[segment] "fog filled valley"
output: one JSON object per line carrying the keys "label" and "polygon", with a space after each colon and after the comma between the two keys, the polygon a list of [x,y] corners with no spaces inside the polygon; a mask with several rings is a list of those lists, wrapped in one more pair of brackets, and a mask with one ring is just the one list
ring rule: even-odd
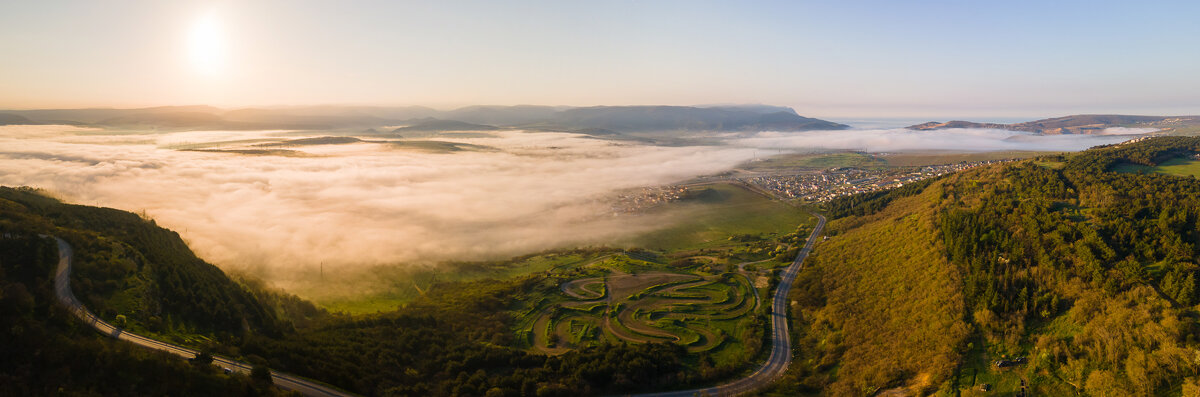
{"label": "fog filled valley", "polygon": [[[368,129],[218,131],[45,125],[0,126],[0,185],[24,188],[0,188],[0,254],[30,263],[31,268],[14,268],[13,298],[32,290],[40,304],[21,309],[58,320],[22,326],[54,328],[69,323],[61,307],[48,305],[49,288],[37,269],[53,266],[53,236],[75,252],[72,274],[56,273],[105,329],[173,344],[191,361],[208,353],[229,370],[226,386],[252,394],[270,393],[266,381],[307,394],[420,395],[579,395],[680,389],[782,393],[890,387],[919,392],[972,387],[946,367],[960,358],[1020,352],[1021,348],[986,333],[991,351],[956,353],[967,338],[962,324],[948,320],[960,306],[943,273],[928,327],[939,333],[938,351],[922,352],[933,366],[875,367],[842,357],[843,342],[811,340],[831,332],[867,339],[896,326],[841,312],[844,300],[877,294],[875,283],[855,284],[857,291],[832,289],[857,273],[827,273],[830,261],[850,263],[856,253],[878,255],[879,249],[816,251],[812,267],[800,268],[812,247],[846,247],[860,224],[877,225],[874,213],[963,174],[1040,167],[1053,174],[1095,151],[1146,146],[1178,157],[1177,147],[1194,141],[1155,137],[1178,131],[1126,123],[1079,134],[1057,135],[997,128],[856,128],[827,131],[672,131],[639,136],[502,129],[426,129],[384,125]],[[787,366],[780,327],[788,310],[805,362]],[[988,327],[1024,326],[1009,302],[980,308],[973,316],[998,316]],[[1121,167],[1165,167],[1162,172],[1189,172],[1188,159],[1146,161],[1136,157]],[[1193,299],[1184,287],[1187,269],[1175,266],[1165,287],[1178,299]],[[904,350],[863,341],[847,346],[884,358]],[[1072,297],[1072,291],[1049,285],[1035,292],[1038,301]],[[295,384],[291,374],[319,379],[339,388],[314,393],[313,384]],[[828,360],[842,360],[863,374],[831,376]],[[932,242],[913,251],[933,265],[940,263]],[[159,383],[114,383],[152,394]],[[193,383],[220,375],[201,364]],[[872,302],[904,309],[908,303],[880,297]],[[137,355],[104,345],[105,355]],[[1014,378],[988,373],[1011,389]],[[1060,313],[1053,304],[1038,313],[1052,317]],[[1062,390],[1063,384],[1045,381],[1043,390]],[[836,330],[855,323],[867,331]],[[828,215],[834,232],[822,232]],[[933,239],[926,228],[913,235]]]}
{"label": "fog filled valley", "polygon": [[913,150],[979,151],[1004,150],[1065,151],[1124,140],[1127,135],[1045,136],[998,130],[917,131],[890,129],[732,134],[697,137],[692,145],[659,145],[565,133],[512,131],[445,132],[414,138],[378,132],[310,131],[193,131],[163,132],[46,125],[0,127],[0,185],[36,187],[67,202],[111,207],[136,212],[178,232],[201,257],[231,272],[267,280],[285,289],[294,282],[319,276],[321,272],[354,274],[379,265],[432,266],[445,261],[494,260],[551,249],[577,246],[638,245],[633,237],[679,221],[677,213],[614,215],[613,202],[620,191],[682,182],[698,176],[724,172],[752,160],[786,151],[859,150],[878,152]]}
{"label": "fog filled valley", "polygon": [[1200,397],[1200,91],[1199,2],[974,2],[654,1],[650,2],[201,0],[61,1],[0,1],[0,396],[575,397],[984,397],[989,396]]}

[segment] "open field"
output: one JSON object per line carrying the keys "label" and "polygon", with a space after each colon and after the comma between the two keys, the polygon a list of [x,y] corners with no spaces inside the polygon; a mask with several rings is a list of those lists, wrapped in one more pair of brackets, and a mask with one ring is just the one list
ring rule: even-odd
{"label": "open field", "polygon": [[854,152],[812,153],[783,154],[746,164],[744,168],[751,171],[796,170],[823,170],[833,168],[849,167],[870,170],[884,169],[890,167],[912,167],[1008,159],[1025,159],[1060,152],[1023,151],[963,152],[951,151],[929,151],[923,152],[873,153]]}
{"label": "open field", "polygon": [[[560,251],[543,253],[514,258],[506,261],[449,263],[433,267],[405,266],[380,266],[357,272],[328,272],[324,275],[307,275],[288,290],[310,297],[314,302],[331,311],[353,314],[362,314],[393,310],[419,296],[436,283],[487,279],[505,279],[525,274],[570,269],[609,254],[604,250],[588,251]],[[329,287],[333,285],[343,285],[351,287],[339,289]]]}
{"label": "open field", "polygon": [[689,188],[689,195],[681,200],[652,209],[653,212],[672,214],[683,220],[663,229],[635,237],[628,243],[656,251],[672,251],[711,248],[728,245],[730,236],[748,234],[782,234],[794,230],[797,225],[813,223],[812,218],[801,210],[782,202],[769,199],[737,185],[719,183]]}
{"label": "open field", "polygon": [[989,152],[965,153],[961,152],[912,152],[892,153],[879,156],[890,166],[903,167],[961,163],[962,162],[973,162],[1010,159],[1024,159],[1047,155],[1059,154],[1060,152],[1026,151],[995,151]]}
{"label": "open field", "polygon": [[1176,176],[1193,177],[1200,176],[1200,160],[1188,158],[1175,158],[1163,162],[1155,167],[1150,167],[1142,165],[1125,163],[1114,166],[1113,170],[1117,172],[1130,173],[1146,172],[1147,173],[1157,173]]}
{"label": "open field", "polygon": [[786,154],[774,156],[755,162],[747,164],[745,168],[754,171],[764,171],[778,169],[788,169],[819,170],[831,168],[850,167],[869,169],[883,168],[888,165],[881,157],[872,154],[856,152],[836,152],[832,153],[808,153]]}

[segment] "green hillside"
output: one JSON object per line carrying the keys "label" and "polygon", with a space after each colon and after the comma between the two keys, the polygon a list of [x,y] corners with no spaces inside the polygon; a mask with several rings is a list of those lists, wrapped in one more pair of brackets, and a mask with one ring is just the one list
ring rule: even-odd
{"label": "green hillside", "polygon": [[903,191],[846,198],[829,204],[837,219],[829,224],[830,240],[821,244],[793,290],[797,358],[786,380],[775,389],[780,394],[866,395],[882,391],[977,395],[987,383],[992,393],[1018,393],[1024,382],[1032,395],[1190,395],[1196,391],[1198,311],[1195,279],[1200,271],[1200,182],[1190,177],[1113,172],[1121,164],[1152,166],[1200,151],[1200,138],[1162,137],[1136,143],[1097,148],[1067,157],[1061,170],[1039,166],[1032,161],[985,167],[955,174]]}
{"label": "green hillside", "polygon": [[58,236],[68,241],[76,253],[71,283],[73,291],[87,307],[110,322],[122,316],[131,330],[169,336],[220,340],[231,342],[249,332],[279,335],[284,328],[276,314],[244,287],[234,282],[219,269],[196,257],[175,232],[160,227],[136,214],[112,209],[65,204],[28,189],[0,188],[0,230],[20,230]]}
{"label": "green hillside", "polygon": [[85,326],[59,304],[54,294],[53,276],[58,256],[54,239],[37,237],[48,225],[28,217],[26,223],[14,218],[14,202],[0,200],[0,208],[4,214],[0,226],[0,352],[0,396],[90,396],[113,395],[244,396],[283,395],[278,391],[242,375],[225,375],[212,365],[194,365],[166,353],[147,350],[108,338]]}

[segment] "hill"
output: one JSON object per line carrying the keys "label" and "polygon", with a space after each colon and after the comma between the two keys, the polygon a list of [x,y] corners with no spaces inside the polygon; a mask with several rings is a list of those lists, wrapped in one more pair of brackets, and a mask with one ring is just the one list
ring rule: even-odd
{"label": "hill", "polygon": [[1153,165],[1200,152],[1200,137],[1157,137],[1136,142],[1096,148],[1067,157],[1052,157],[973,169],[891,191],[847,197],[830,202],[830,240],[821,244],[796,283],[793,318],[798,355],[787,379],[778,386],[781,393],[871,394],[891,390],[913,394],[974,394],[985,383],[999,393],[1017,394],[1025,383],[1032,395],[1168,395],[1195,389],[1198,366],[1191,358],[1200,343],[1196,338],[1199,296],[1195,284],[1200,256],[1200,183],[1191,177],[1113,172],[1121,164]]}
{"label": "hill", "polygon": [[444,111],[421,107],[310,106],[303,107],[223,109],[206,106],[173,106],[131,109],[59,109],[2,111],[16,121],[43,124],[73,124],[100,127],[139,128],[159,128],[183,130],[212,129],[246,130],[255,129],[355,129],[411,124],[404,131],[445,131],[490,130],[498,127],[573,132],[595,135],[647,132],[665,133],[685,131],[707,132],[797,131],[843,129],[847,126],[827,121],[799,116],[792,108],[762,105],[738,105],[703,107],[683,106],[630,106],[562,107],[520,105],[516,106],[472,106]]}
{"label": "hill", "polygon": [[[7,198],[19,193],[7,189],[1,192],[6,198],[0,200],[0,351],[0,395],[160,395],[239,396],[283,395],[267,385],[240,375],[224,375],[215,366],[191,364],[166,353],[146,350],[105,337],[78,323],[78,319],[61,306],[55,297],[53,277],[58,258],[56,241],[47,237],[38,237],[39,233],[58,232],[77,234],[56,227],[51,220],[32,214],[20,204]],[[77,240],[103,237],[75,235]]]}
{"label": "hill", "polygon": [[286,140],[281,142],[269,143],[254,145],[259,147],[296,146],[329,145],[336,145],[356,143],[362,142],[362,140],[354,137],[329,136],[306,138]]}
{"label": "hill", "polygon": [[1200,125],[1200,116],[1142,116],[1120,115],[1072,115],[1068,116],[1012,124],[980,123],[958,120],[946,122],[929,122],[906,127],[913,130],[934,130],[960,128],[1002,129],[1005,130],[1020,131],[1051,135],[1066,134],[1099,134],[1104,133],[1106,129],[1116,127],[1148,128],[1169,129]]}
{"label": "hill", "polygon": [[453,120],[427,119],[418,120],[411,125],[394,129],[393,132],[402,134],[408,132],[433,132],[456,131],[487,131],[500,129],[498,127],[489,125],[474,124],[466,122]]}
{"label": "hill", "polygon": [[248,333],[280,334],[285,328],[274,311],[249,291],[229,278],[219,269],[196,257],[177,234],[135,214],[113,209],[64,204],[31,190],[0,187],[0,229],[56,235],[72,243],[77,257],[71,283],[75,293],[85,305],[107,321],[117,321],[117,316],[124,318],[130,329],[154,334],[181,337],[201,336],[221,341],[231,341]]}
{"label": "hill", "polygon": [[32,121],[20,115],[12,114],[0,113],[0,125],[20,125],[39,124]]}
{"label": "hill", "polygon": [[841,124],[799,116],[790,110],[761,113],[758,108],[732,108],[726,107],[708,108],[677,106],[601,106],[567,109],[559,112],[551,122],[573,127],[596,128],[621,132],[678,131],[727,131],[731,132],[833,130],[844,129],[849,127]]}

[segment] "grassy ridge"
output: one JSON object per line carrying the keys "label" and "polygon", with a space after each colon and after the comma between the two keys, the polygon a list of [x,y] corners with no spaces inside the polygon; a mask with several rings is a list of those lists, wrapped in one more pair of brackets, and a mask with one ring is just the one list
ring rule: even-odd
{"label": "grassy ridge", "polygon": [[[828,229],[835,237],[820,245],[796,283],[790,298],[800,304],[800,310],[793,312],[793,331],[798,329],[794,387],[812,392],[824,389],[832,395],[860,395],[895,386],[898,379],[932,380],[949,378],[957,362],[957,352],[969,330],[963,320],[963,300],[957,274],[945,259],[930,220],[931,208],[927,203],[936,199],[938,192],[932,188],[919,196],[898,199],[885,210],[868,219],[843,219],[829,223]],[[931,385],[916,385],[919,390]]]}

